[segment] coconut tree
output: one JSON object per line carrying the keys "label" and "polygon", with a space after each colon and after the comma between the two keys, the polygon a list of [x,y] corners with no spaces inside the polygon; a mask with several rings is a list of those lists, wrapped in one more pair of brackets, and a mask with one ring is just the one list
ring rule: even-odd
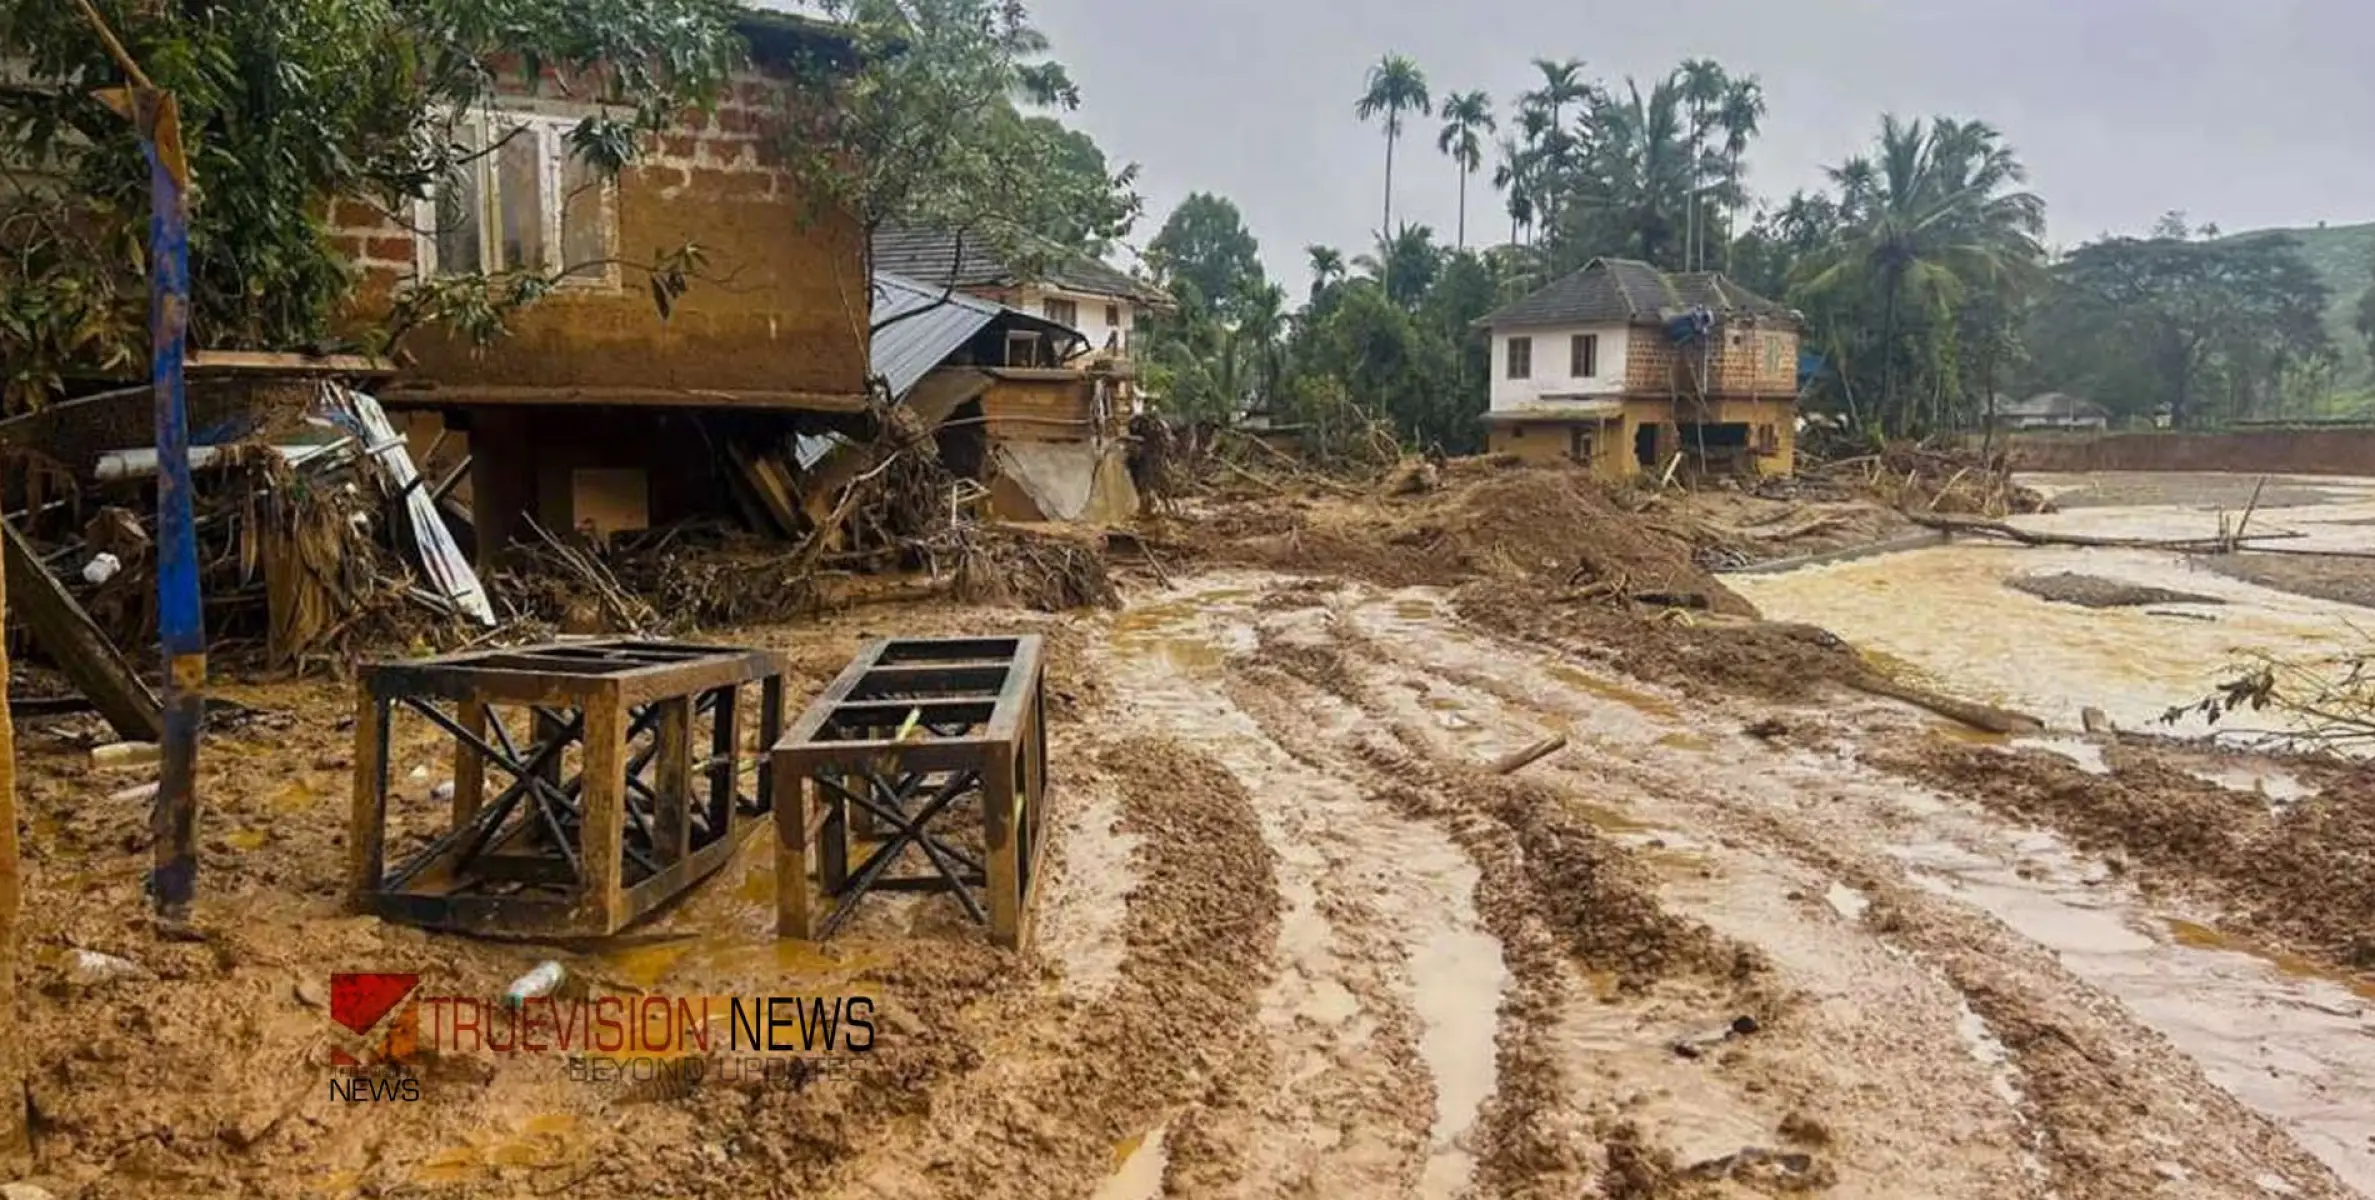
{"label": "coconut tree", "polygon": [[1434,233],[1428,226],[1405,224],[1393,238],[1380,238],[1374,253],[1357,256],[1352,262],[1374,278],[1391,301],[1407,310],[1415,309],[1432,287],[1443,266],[1445,254],[1433,241]]}
{"label": "coconut tree", "polygon": [[1312,275],[1311,302],[1316,304],[1327,291],[1345,278],[1346,265],[1342,252],[1333,247],[1315,244],[1305,247]]}
{"label": "coconut tree", "polygon": [[1391,210],[1394,149],[1402,130],[1404,114],[1412,112],[1430,116],[1434,108],[1424,73],[1414,60],[1404,55],[1389,53],[1368,73],[1365,92],[1356,103],[1356,116],[1365,121],[1382,115],[1386,138],[1384,204],[1381,231],[1392,229]]}
{"label": "coconut tree", "polygon": [[1801,294],[1817,304],[1848,308],[1865,299],[1879,306],[1883,380],[1880,418],[1891,433],[1917,423],[1897,392],[1904,351],[1899,339],[1908,307],[1932,318],[1926,326],[1943,332],[1956,307],[1975,291],[2014,292],[2035,281],[2042,264],[2043,202],[2017,186],[2025,181],[2025,169],[1994,129],[1981,122],[1903,120],[1885,115],[1874,155],[1857,157],[1828,171],[1841,196],[1843,235],[1800,267]]}
{"label": "coconut tree", "polygon": [[1497,130],[1489,96],[1483,90],[1451,94],[1440,107],[1444,122],[1437,141],[1438,149],[1452,158],[1459,169],[1459,200],[1456,248],[1465,249],[1465,217],[1469,178],[1483,166],[1482,135]]}
{"label": "coconut tree", "polygon": [[1550,126],[1557,127],[1566,105],[1587,101],[1593,92],[1592,86],[1582,75],[1586,63],[1578,59],[1555,60],[1536,58],[1531,62],[1544,79],[1543,86],[1525,94],[1521,99],[1530,102],[1545,112]]}
{"label": "coconut tree", "polygon": [[1687,210],[1707,168],[1695,146],[1688,123],[1686,94],[1678,76],[1657,82],[1646,95],[1631,79],[1622,95],[1600,97],[1585,116],[1588,144],[1577,170],[1572,195],[1576,220],[1591,223],[1591,237],[1574,240],[1620,244],[1627,252],[1662,266],[1682,266],[1676,251],[1678,236],[1686,232]]}
{"label": "coconut tree", "polygon": [[[1530,222],[1533,214],[1532,193],[1532,152],[1512,137],[1502,137],[1497,144],[1499,158],[1492,181],[1494,187],[1506,193],[1506,208],[1511,220],[1510,246],[1519,245],[1521,227]],[[2369,332],[2370,345],[2375,345],[2375,332]]]}

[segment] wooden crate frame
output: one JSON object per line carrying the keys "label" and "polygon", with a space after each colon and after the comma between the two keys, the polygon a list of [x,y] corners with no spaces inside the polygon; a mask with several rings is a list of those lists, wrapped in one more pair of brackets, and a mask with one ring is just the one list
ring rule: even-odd
{"label": "wooden crate frame", "polygon": [[[1027,946],[1046,833],[1047,744],[1043,642],[1038,635],[871,641],[791,727],[773,753],[779,936],[807,940],[831,938],[871,890],[910,890],[952,893],[1001,947]],[[984,848],[980,862],[934,835],[932,824],[968,797],[980,802]],[[934,867],[931,875],[895,878],[887,873],[911,845]],[[858,860],[863,836],[887,825],[892,835]]]}
{"label": "wooden crate frame", "polygon": [[[358,701],[349,866],[349,888],[358,906],[393,921],[481,934],[536,936],[607,936],[651,912],[724,865],[773,807],[772,779],[758,760],[782,733],[786,658],[778,652],[663,641],[602,640],[472,652],[426,660],[375,664],[363,672]],[[452,822],[430,845],[390,871],[386,859],[390,726],[399,709],[420,714],[453,738]],[[746,755],[741,746],[743,688],[759,685],[758,750]],[[533,736],[525,747],[515,743],[500,712],[505,705],[532,713]],[[490,766],[512,777],[491,801],[487,797]],[[758,766],[755,796],[744,795],[739,781],[746,764]],[[579,748],[581,768],[572,780],[561,777],[572,745]],[[694,743],[704,716],[712,729],[706,754]]]}

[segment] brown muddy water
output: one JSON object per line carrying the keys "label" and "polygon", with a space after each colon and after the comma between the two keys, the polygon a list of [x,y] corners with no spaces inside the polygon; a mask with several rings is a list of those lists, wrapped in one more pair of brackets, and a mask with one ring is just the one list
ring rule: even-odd
{"label": "brown muddy water", "polygon": [[[2077,728],[2084,708],[2099,707],[2123,727],[2196,735],[2210,728],[2197,714],[2166,724],[2169,710],[2195,704],[2266,657],[2317,657],[2370,648],[2375,615],[2362,607],[2295,595],[2218,575],[2185,556],[2148,550],[2066,547],[2029,548],[1972,539],[1775,574],[1743,574],[1726,580],[1770,618],[1818,624],[1929,684],[2031,713],[2060,728]],[[2067,501],[2147,494],[2158,504],[2073,505],[2062,512],[2013,518],[2011,523],[2041,531],[2132,538],[2203,538],[2217,535],[2221,516],[2240,521],[2240,509],[2190,502],[2183,477],[2153,476],[2148,490],[2111,477],[2039,476],[2023,480]],[[2375,551],[2375,485],[2363,480],[2293,480],[2270,485],[2290,503],[2253,514],[2251,533],[2299,532],[2285,547]],[[2157,603],[2138,607],[2097,609],[2048,601],[2006,586],[2013,577],[2067,572],[2212,597],[2220,604]],[[2293,728],[2270,714],[2248,714],[2220,726],[2221,736],[2239,738]],[[2199,489],[2226,499],[2252,490],[2224,477],[2207,477]]]}

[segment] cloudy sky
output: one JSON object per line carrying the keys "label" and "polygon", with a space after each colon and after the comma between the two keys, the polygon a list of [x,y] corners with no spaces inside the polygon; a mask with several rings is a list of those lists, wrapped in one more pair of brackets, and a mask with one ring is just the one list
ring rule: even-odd
{"label": "cloudy sky", "polygon": [[[1078,120],[1117,161],[1139,161],[1149,215],[1131,239],[1142,244],[1184,194],[1201,189],[1232,197],[1246,214],[1273,275],[1300,282],[1305,243],[1366,249],[1380,220],[1383,134],[1352,116],[1366,68],[1388,49],[1419,60],[1436,94],[1483,87],[1501,104],[1533,83],[1532,57],[1582,57],[1594,78],[1656,77],[1685,57],[1706,56],[1763,80],[1771,111],[1749,161],[1752,191],[1782,196],[1871,140],[1881,111],[1985,118],[2005,130],[2049,205],[2052,242],[2068,246],[2108,231],[2138,231],[2169,208],[2232,229],[2375,219],[2375,4],[2362,0],[1710,0],[1674,5],[1528,0],[1030,0],[1032,11],[1085,93]],[[1424,120],[1406,134],[1397,158],[1396,212],[1452,237],[1457,172],[1432,146],[1436,123]],[[1470,240],[1507,233],[1507,219],[1489,189],[1489,168],[1470,185]]]}

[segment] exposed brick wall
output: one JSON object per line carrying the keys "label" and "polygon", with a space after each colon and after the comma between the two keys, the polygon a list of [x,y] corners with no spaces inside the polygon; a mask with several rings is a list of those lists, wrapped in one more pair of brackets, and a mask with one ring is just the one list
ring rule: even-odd
{"label": "exposed brick wall", "polygon": [[1693,381],[1705,365],[1708,394],[1730,396],[1795,395],[1799,334],[1786,326],[1742,323],[1720,325],[1715,333],[1714,354],[1708,355],[1705,346],[1678,347],[1658,329],[1637,325],[1630,333],[1626,385],[1627,392],[1658,395],[1694,393]]}
{"label": "exposed brick wall", "polygon": [[[863,389],[868,301],[861,229],[844,214],[815,214],[773,149],[774,133],[788,110],[789,85],[754,73],[735,78],[714,112],[687,110],[672,128],[649,139],[642,156],[619,178],[615,198],[616,257],[626,264],[652,261],[689,241],[702,246],[708,264],[665,321],[659,316],[643,272],[622,265],[615,289],[563,288],[510,320],[510,337],[481,349],[437,330],[419,330],[405,341],[412,374],[448,386],[650,388],[855,394]],[[389,296],[417,274],[415,236],[405,221],[364,200],[346,199],[331,207],[332,240],[364,271],[357,306],[365,320],[384,314]]]}

